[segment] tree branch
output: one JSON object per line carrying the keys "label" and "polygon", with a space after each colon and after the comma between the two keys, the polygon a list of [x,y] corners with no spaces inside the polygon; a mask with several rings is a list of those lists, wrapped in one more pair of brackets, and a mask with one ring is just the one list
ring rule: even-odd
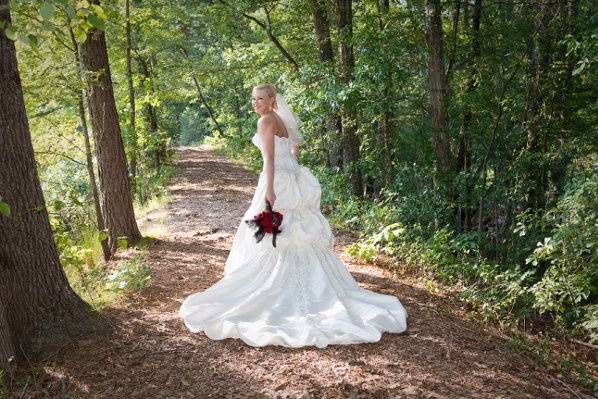
{"label": "tree branch", "polygon": [[242,16],[246,18],[255,23],[263,29],[264,29],[268,37],[288,61],[288,62],[292,64],[295,69],[299,69],[299,65],[296,61],[291,55],[284,47],[277,38],[272,31],[272,27],[269,15],[269,12],[265,6],[264,7],[266,14],[267,22],[264,22],[253,16],[247,13],[237,10],[232,6],[223,0],[219,0],[222,4],[232,9],[237,12],[240,12]]}
{"label": "tree branch", "polygon": [[35,151],[35,154],[46,155],[56,155],[67,159],[79,165],[87,167],[87,165],[65,154],[53,151]]}

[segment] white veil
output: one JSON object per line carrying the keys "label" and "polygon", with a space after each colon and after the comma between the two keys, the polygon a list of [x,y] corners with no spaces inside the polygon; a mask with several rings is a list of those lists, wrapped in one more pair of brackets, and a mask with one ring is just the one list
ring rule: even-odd
{"label": "white veil", "polygon": [[302,135],[299,129],[301,122],[295,114],[289,107],[285,99],[281,94],[277,93],[276,96],[276,102],[277,106],[274,110],[284,123],[290,138],[295,144],[303,144],[304,140]]}

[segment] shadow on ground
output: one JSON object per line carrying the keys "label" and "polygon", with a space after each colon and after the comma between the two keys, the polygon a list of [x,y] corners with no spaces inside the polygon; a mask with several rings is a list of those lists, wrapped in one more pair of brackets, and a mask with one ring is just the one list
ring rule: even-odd
{"label": "shadow on ground", "polygon": [[[190,334],[176,314],[185,295],[206,289],[220,278],[233,235],[251,199],[258,176],[233,164],[206,147],[177,149],[177,175],[170,187],[173,199],[167,208],[167,233],[152,245],[148,262],[152,272],[152,283],[102,313],[117,329],[109,336],[88,337],[70,345],[49,360],[37,366],[38,375],[26,388],[23,383],[13,397],[116,398],[519,398],[558,398],[589,397],[589,393],[556,375],[510,345],[507,339],[491,328],[466,319],[458,301],[434,295],[409,282],[409,278],[372,266],[357,263],[340,254],[361,287],[399,297],[407,309],[409,329],[405,334],[383,334],[379,342],[355,345],[333,345],[323,349],[312,347],[295,349],[276,347],[253,348],[238,340],[212,341],[203,334]],[[341,254],[342,244],[337,239],[337,249]]]}

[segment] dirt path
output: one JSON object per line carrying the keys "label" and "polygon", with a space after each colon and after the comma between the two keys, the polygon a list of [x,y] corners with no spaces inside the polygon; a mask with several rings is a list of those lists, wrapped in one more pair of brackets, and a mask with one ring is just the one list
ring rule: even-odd
{"label": "dirt path", "polygon": [[[508,340],[493,330],[466,319],[457,302],[431,294],[402,276],[371,266],[360,264],[341,256],[362,287],[398,296],[409,313],[409,332],[404,334],[384,334],[379,343],[343,346],[333,345],[325,349],[309,348],[291,349],[279,347],[252,348],[237,340],[212,341],[204,335],[190,333],[176,315],[182,299],[192,292],[206,289],[221,277],[224,263],[236,228],[251,199],[258,177],[203,147],[177,149],[177,175],[170,189],[174,200],[166,208],[151,215],[149,219],[163,217],[169,230],[150,249],[148,265],[152,271],[152,283],[142,291],[132,295],[103,313],[117,328],[113,335],[84,339],[63,349],[44,370],[44,383],[50,385],[50,397],[81,398],[438,398],[573,398],[590,396],[585,391],[544,368],[508,344]],[[339,253],[350,238],[338,235],[337,246]]]}

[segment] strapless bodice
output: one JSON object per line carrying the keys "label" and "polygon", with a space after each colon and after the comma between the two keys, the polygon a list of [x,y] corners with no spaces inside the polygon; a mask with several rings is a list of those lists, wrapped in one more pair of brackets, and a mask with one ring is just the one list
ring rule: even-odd
{"label": "strapless bodice", "polygon": [[[275,146],[274,150],[275,166],[275,170],[279,170],[283,169],[288,170],[295,170],[299,165],[297,160],[291,151],[293,147],[293,143],[290,138],[274,135],[274,140]],[[252,143],[262,151],[262,156],[264,155],[261,137],[256,132],[252,138]]]}

